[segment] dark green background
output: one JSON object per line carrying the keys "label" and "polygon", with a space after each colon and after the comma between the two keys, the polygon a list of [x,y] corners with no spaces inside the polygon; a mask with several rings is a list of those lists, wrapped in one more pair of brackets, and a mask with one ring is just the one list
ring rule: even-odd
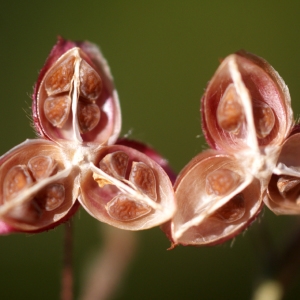
{"label": "dark green background", "polygon": [[[39,72],[58,34],[69,39],[88,40],[100,45],[111,66],[121,101],[123,120],[122,135],[132,132],[130,137],[150,143],[167,158],[177,172],[194,156],[206,147],[200,127],[199,100],[205,87],[218,65],[218,59],[242,48],[266,58],[282,76],[290,88],[295,116],[300,113],[300,54],[300,1],[164,1],[160,0],[144,1],[77,1],[36,1],[30,1],[2,1],[0,9],[0,86],[1,90],[0,149],[1,155],[27,138],[35,137],[29,121],[32,88]],[[265,208],[259,220],[236,240],[232,246],[230,242],[220,246],[203,248],[179,247],[172,251],[166,251],[170,244],[159,228],[137,233],[138,245],[136,257],[127,272],[122,285],[116,292],[114,299],[250,299],[254,287],[266,273],[260,249],[263,242],[259,238],[262,227],[267,227],[269,237],[273,239],[276,247],[280,248],[298,217],[276,217]],[[0,238],[0,299],[59,299],[59,293],[63,227],[38,235],[16,235]],[[78,297],[82,284],[84,267],[89,258],[103,244],[98,232],[98,223],[83,211],[74,217],[75,223],[75,292]],[[296,299],[300,292],[299,272],[294,278],[286,299]]]}

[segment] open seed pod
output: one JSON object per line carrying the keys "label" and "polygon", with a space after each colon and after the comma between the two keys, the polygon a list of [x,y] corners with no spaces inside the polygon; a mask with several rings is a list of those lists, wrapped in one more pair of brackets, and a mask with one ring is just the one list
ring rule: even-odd
{"label": "open seed pod", "polygon": [[[210,146],[215,149],[221,150],[234,155],[242,153],[246,151],[245,157],[249,156],[249,150],[253,153],[266,152],[270,157],[269,151],[276,154],[274,160],[278,154],[278,147],[289,134],[293,121],[293,115],[290,104],[290,95],[287,87],[276,71],[263,59],[243,51],[240,51],[235,54],[230,55],[224,59],[211,80],[202,99],[202,104],[201,111],[202,115],[203,129],[207,141]],[[273,150],[268,150],[269,145]]]}
{"label": "open seed pod", "polygon": [[70,163],[64,163],[64,155],[59,146],[51,141],[38,139],[34,140],[28,140],[9,151],[0,158],[0,217],[2,225],[5,224],[15,231],[36,232],[52,228],[62,222],[73,214],[78,206],[76,202],[78,190],[78,168],[73,168]]}
{"label": "open seed pod", "polygon": [[94,164],[91,163],[89,168],[84,174],[81,183],[81,194],[79,197],[79,201],[88,212],[97,219],[101,221],[122,229],[133,230],[140,230],[150,228],[161,224],[169,220],[173,215],[175,211],[175,201],[174,192],[169,177],[159,165],[143,153],[132,148],[120,145],[114,145],[101,148],[97,153],[97,157]]}
{"label": "open seed pod", "polygon": [[96,46],[87,42],[77,42],[67,41],[59,38],[57,43],[52,50],[48,58],[44,67],[41,71],[33,95],[33,120],[38,133],[45,138],[58,142],[62,140],[72,141],[76,143],[93,142],[104,144],[111,144],[115,142],[120,132],[121,118],[119,102],[117,93],[114,87],[112,77],[106,61]]}
{"label": "open seed pod", "polygon": [[266,205],[276,214],[300,214],[300,159],[299,154],[300,136],[299,129],[297,133],[293,134],[284,142],[278,161],[277,165],[273,172],[268,188],[268,196],[265,200]]}
{"label": "open seed pod", "polygon": [[198,155],[186,165],[179,175],[174,186],[177,203],[177,210],[175,215],[170,222],[162,227],[163,230],[171,240],[173,248],[176,244],[200,246],[205,245],[213,245],[221,243],[235,236],[252,223],[260,211],[262,206],[262,191],[260,181],[251,175],[246,173],[240,166],[235,157],[213,150],[207,150]]}

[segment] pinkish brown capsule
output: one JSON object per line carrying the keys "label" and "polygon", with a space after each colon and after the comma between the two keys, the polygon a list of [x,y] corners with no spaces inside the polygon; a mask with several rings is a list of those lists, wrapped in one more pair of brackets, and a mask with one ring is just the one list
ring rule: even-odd
{"label": "pinkish brown capsule", "polygon": [[120,132],[121,120],[121,116],[118,96],[113,84],[112,77],[106,61],[96,46],[87,42],[77,42],[67,41],[60,38],[52,50],[48,58],[44,67],[41,71],[33,95],[33,118],[36,129],[40,135],[51,140],[60,142],[64,140],[73,141],[77,143],[94,142],[105,144],[110,144],[114,143]]}
{"label": "pinkish brown capsule", "polygon": [[[215,149],[203,152],[190,161],[180,173],[174,186],[178,209],[170,222],[162,227],[174,246],[178,244],[189,245],[212,245],[220,243],[232,238],[252,223],[259,213],[264,201],[276,212],[276,206],[279,199],[295,190],[299,191],[299,182],[296,177],[272,178],[269,190],[270,202],[266,196],[267,187],[278,160],[279,153],[286,138],[290,133],[293,120],[289,92],[283,81],[275,70],[264,60],[246,52],[241,51],[225,58],[209,83],[201,102],[201,108],[203,129],[208,144]],[[274,185],[281,196],[275,196]],[[293,200],[296,204],[298,198]]]}
{"label": "pinkish brown capsule", "polygon": [[173,246],[178,244],[187,245],[213,245],[221,243],[238,234],[250,224],[258,215],[262,207],[262,201],[261,186],[259,180],[248,174],[241,168],[238,162],[234,157],[211,150],[203,152],[190,161],[180,173],[174,186],[177,203],[177,211],[175,215],[168,224],[163,226],[163,229],[167,234],[171,241]]}
{"label": "pinkish brown capsule", "polygon": [[[126,146],[112,146],[116,141],[120,132],[121,120],[119,101],[108,65],[97,47],[91,43],[66,41],[60,38],[52,50],[39,76],[33,96],[33,120],[40,139],[26,141],[5,154],[0,159],[0,233],[6,233],[10,231],[36,232],[52,228],[64,221],[74,213],[80,202],[92,216],[99,220],[120,228],[131,230],[147,229],[161,224],[169,220],[175,211],[175,199],[171,181],[159,164],[166,165],[162,157],[157,163],[143,153]],[[145,153],[149,150],[145,147]]]}

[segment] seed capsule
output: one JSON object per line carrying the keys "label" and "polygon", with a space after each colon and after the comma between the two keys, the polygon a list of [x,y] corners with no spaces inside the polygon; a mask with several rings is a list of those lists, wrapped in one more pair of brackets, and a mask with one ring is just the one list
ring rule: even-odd
{"label": "seed capsule", "polygon": [[259,151],[259,147],[263,147],[280,145],[289,133],[293,120],[293,115],[290,106],[290,96],[287,88],[283,81],[275,70],[263,59],[243,51],[240,51],[225,58],[209,83],[201,102],[201,109],[203,126],[203,130],[207,141],[212,148],[225,151],[230,154],[235,155],[243,150],[256,149],[254,152]]}
{"label": "seed capsule", "polygon": [[221,243],[231,238],[236,235],[250,224],[256,217],[260,211],[262,206],[262,198],[260,181],[245,172],[235,157],[211,150],[207,150],[198,155],[188,163],[178,176],[174,186],[178,207],[176,213],[169,224],[163,226],[163,229],[171,240],[173,247],[178,244],[189,245],[212,245]]}
{"label": "seed capsule", "polygon": [[53,49],[44,67],[41,71],[33,97],[33,117],[36,128],[40,135],[57,142],[64,140],[72,141],[76,143],[93,142],[103,144],[107,143],[110,144],[115,142],[120,132],[121,118],[118,97],[113,85],[112,78],[105,60],[104,59],[96,46],[88,43],[76,43],[60,39],[57,44]]}
{"label": "seed capsule", "polygon": [[170,181],[167,175],[159,165],[141,152],[125,146],[119,145],[104,147],[98,153],[98,163],[91,167],[91,171],[86,173],[81,183],[81,187],[82,193],[79,199],[88,212],[99,220],[113,225],[123,229],[135,230],[146,229],[165,222],[175,213],[174,192]]}

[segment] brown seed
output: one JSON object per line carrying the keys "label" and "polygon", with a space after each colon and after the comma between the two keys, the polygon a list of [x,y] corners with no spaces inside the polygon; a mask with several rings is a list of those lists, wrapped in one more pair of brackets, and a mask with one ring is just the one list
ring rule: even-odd
{"label": "brown seed", "polygon": [[156,179],[153,170],[145,164],[141,162],[134,162],[130,173],[129,179],[140,191],[144,193],[153,200],[157,200],[156,187]]}
{"label": "brown seed", "polygon": [[238,183],[240,176],[236,173],[228,169],[220,169],[208,174],[206,178],[206,193],[210,195],[213,194],[219,196],[224,196],[228,194],[235,188]]}
{"label": "brown seed", "polygon": [[78,102],[78,121],[80,129],[81,134],[88,132],[92,130],[96,127],[100,120],[100,111],[99,107],[95,104],[89,104],[81,102]]}
{"label": "brown seed", "polygon": [[32,174],[34,178],[38,181],[47,177],[51,176],[54,170],[56,165],[52,158],[49,156],[38,155],[31,158],[28,163],[28,167]]}
{"label": "brown seed", "polygon": [[39,202],[40,202],[42,207],[44,207],[46,211],[51,211],[59,207],[64,202],[65,198],[65,189],[63,185],[58,183],[54,183],[47,186],[38,196]]}
{"label": "brown seed", "polygon": [[53,126],[60,128],[64,127],[63,126],[66,122],[68,118],[70,110],[71,104],[71,100],[69,96],[65,95],[66,96],[51,97],[47,98],[44,103],[44,112],[47,119]]}
{"label": "brown seed", "polygon": [[242,107],[234,86],[232,84],[228,86],[219,103],[216,114],[217,114],[217,121],[220,127],[226,131],[234,134],[238,134],[244,119],[244,115]]}
{"label": "brown seed", "polygon": [[69,91],[71,87],[71,83],[74,71],[74,67],[75,57],[73,56],[71,57],[59,62],[59,64],[55,66],[54,67],[45,78],[45,86],[48,96],[64,92]]}
{"label": "brown seed", "polygon": [[121,151],[116,151],[116,152],[108,154],[101,160],[99,165],[101,170],[102,170],[108,174],[115,177],[119,179],[123,179],[125,177],[128,164],[129,157],[128,156],[125,152]]}
{"label": "brown seed", "polygon": [[18,220],[23,223],[34,223],[40,219],[42,215],[43,212],[36,200],[37,199],[33,199],[30,201],[16,206],[8,212],[8,217]]}
{"label": "brown seed", "polygon": [[245,204],[244,197],[242,194],[238,194],[235,196],[228,202],[223,206],[218,209],[211,217],[216,218],[225,222],[226,223],[231,223],[236,221],[240,219],[244,216],[245,212]]}
{"label": "brown seed", "polygon": [[24,165],[19,165],[12,167],[7,173],[4,179],[3,186],[3,192],[4,200],[9,200],[16,196],[23,190],[27,188],[32,185],[33,181],[30,175],[26,166]]}
{"label": "brown seed", "polygon": [[267,104],[262,102],[256,101],[254,101],[253,106],[253,111],[254,119],[256,130],[257,137],[261,139],[264,138],[270,134],[275,124],[275,116],[273,111],[271,107]]}
{"label": "brown seed", "polygon": [[111,217],[117,220],[122,221],[131,221],[136,219],[147,214],[151,211],[151,208],[147,205],[130,199],[124,195],[118,195],[112,200],[108,203],[106,207],[107,211]]}
{"label": "brown seed", "polygon": [[102,89],[102,82],[100,77],[97,73],[87,62],[83,60],[81,63],[80,68],[80,95],[90,102],[97,100],[101,93]]}

